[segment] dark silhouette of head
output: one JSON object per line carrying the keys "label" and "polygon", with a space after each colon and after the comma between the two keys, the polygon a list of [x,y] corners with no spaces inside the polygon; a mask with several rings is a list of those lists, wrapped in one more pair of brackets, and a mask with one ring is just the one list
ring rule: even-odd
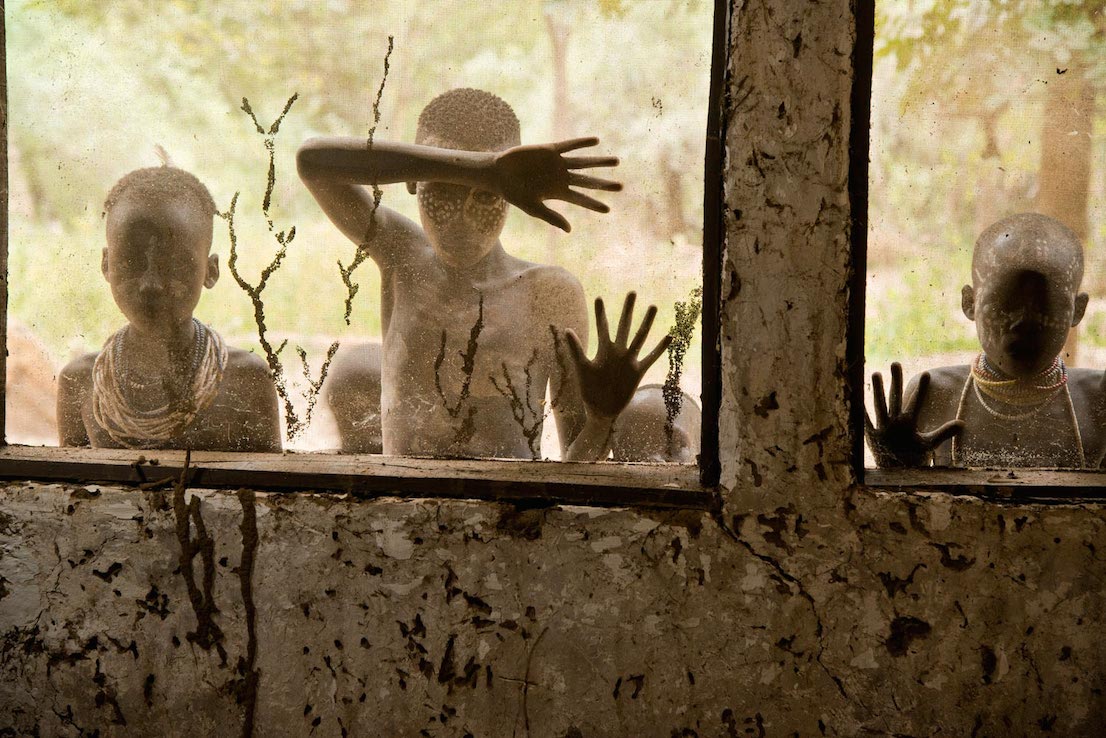
{"label": "dark silhouette of head", "polygon": [[1081,321],[1087,305],[1089,295],[1078,291],[1083,275],[1083,248],[1073,231],[1055,219],[1034,212],[1008,216],[985,230],[976,242],[972,262],[972,284],[962,287],[962,305],[965,315],[975,322],[982,349],[990,362],[1010,377],[1028,378],[1048,368],[1064,346],[1069,330]]}
{"label": "dark silhouette of head", "polygon": [[611,442],[614,461],[694,463],[700,448],[701,411],[695,400],[684,392],[679,414],[673,419],[671,437],[666,429],[667,414],[662,385],[650,384],[638,388],[626,409],[617,418],[612,431]]}

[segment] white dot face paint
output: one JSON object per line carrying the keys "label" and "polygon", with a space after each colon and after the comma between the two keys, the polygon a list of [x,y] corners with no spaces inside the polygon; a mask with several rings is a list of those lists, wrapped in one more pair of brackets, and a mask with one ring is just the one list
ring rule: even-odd
{"label": "white dot face paint", "polygon": [[502,198],[493,194],[458,185],[442,183],[418,183],[417,194],[422,224],[429,240],[443,260],[455,266],[465,266],[477,262],[490,252],[497,242],[506,220],[507,204]]}
{"label": "white dot face paint", "polygon": [[977,332],[982,348],[993,365],[1012,377],[1029,377],[1047,368],[1061,351],[1075,319],[1077,295],[1083,272],[1082,247],[1074,233],[1056,219],[1033,213],[1022,213],[1007,217],[985,230],[976,243],[973,258],[972,273],[975,292],[975,318]]}

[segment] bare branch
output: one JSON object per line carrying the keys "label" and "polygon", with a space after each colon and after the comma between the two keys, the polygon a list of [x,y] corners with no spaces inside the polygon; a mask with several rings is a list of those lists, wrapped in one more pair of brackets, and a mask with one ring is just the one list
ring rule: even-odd
{"label": "bare branch", "polygon": [[[350,326],[353,300],[359,290],[359,284],[352,280],[352,274],[369,256],[369,248],[376,230],[376,214],[379,208],[383,193],[376,181],[372,182],[373,202],[369,215],[369,223],[362,241],[358,244],[353,258],[348,265],[343,265],[341,261],[337,261],[342,280],[347,290],[344,319]],[[390,35],[383,63],[383,74],[372,107],[373,122],[368,133],[366,144],[367,150],[372,151],[376,131],[381,119],[380,106],[383,93],[390,69],[390,58],[394,48],[394,36]]]}
{"label": "bare branch", "polygon": [[274,348],[268,338],[263,293],[270,279],[283,264],[288,248],[296,234],[295,226],[277,232],[270,210],[276,179],[275,154],[275,138],[281,124],[298,97],[297,92],[287,100],[281,113],[266,130],[259,122],[247,98],[243,97],[241,109],[249,116],[257,131],[263,138],[268,157],[267,180],[261,209],[268,229],[279,246],[269,264],[263,268],[256,284],[251,284],[241,274],[238,268],[238,248],[235,219],[239,193],[236,192],[227,211],[218,215],[227,221],[230,241],[228,268],[239,287],[251,298],[259,342],[265,355],[276,390],[284,405],[286,432],[289,439],[294,439],[309,425],[318,394],[339,343],[335,342],[331,345],[317,381],[311,380],[305,351],[297,346],[309,388],[303,395],[308,405],[303,419],[299,417],[292,402],[284,367],[279,357],[287,345],[286,339]]}
{"label": "bare branch", "polygon": [[531,400],[531,393],[533,381],[533,371],[539,357],[539,352],[536,347],[523,369],[525,381],[523,394],[521,396],[514,384],[506,363],[502,363],[501,368],[504,382],[502,386],[493,374],[489,378],[494,388],[509,401],[513,417],[520,428],[527,443],[533,459],[540,459],[540,441],[545,415],[541,410],[533,407]]}
{"label": "bare branch", "polygon": [[446,331],[442,330],[440,349],[434,363],[435,386],[444,406],[451,417],[456,419],[459,415],[470,394],[472,377],[475,369],[475,361],[478,348],[478,342],[484,326],[484,297],[482,293],[478,293],[479,297],[477,320],[470,329],[470,334],[466,350],[457,354],[462,360],[462,380],[461,389],[456,403],[451,406],[445,394],[441,379],[441,368],[445,360],[448,336]]}

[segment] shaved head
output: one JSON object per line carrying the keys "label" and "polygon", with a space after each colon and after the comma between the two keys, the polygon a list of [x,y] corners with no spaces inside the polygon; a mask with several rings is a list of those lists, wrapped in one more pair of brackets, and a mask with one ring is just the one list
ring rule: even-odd
{"label": "shaved head", "polygon": [[1061,352],[1070,330],[1083,319],[1089,296],[1079,291],[1084,266],[1082,246],[1073,231],[1057,220],[1041,214],[1025,213],[1006,217],[985,230],[975,245],[972,266],[972,283],[962,289],[962,306],[965,316],[974,321],[981,346],[989,362],[1009,377],[1026,379],[1047,370]]}
{"label": "shaved head", "polygon": [[984,231],[975,244],[972,263],[972,282],[977,286],[990,281],[997,272],[1013,268],[1038,272],[1050,280],[1075,292],[1081,283],[1084,268],[1083,249],[1078,238],[1072,230],[1056,219],[1036,213],[1023,213],[1005,217]]}
{"label": "shaved head", "polygon": [[614,459],[620,461],[634,461],[692,463],[700,450],[701,411],[696,400],[687,393],[683,391],[681,409],[673,421],[671,439],[665,427],[668,417],[668,410],[664,400],[663,387],[657,383],[639,387],[628,405],[618,417],[613,426],[611,440]]}
{"label": "shaved head", "polygon": [[500,151],[520,145],[520,125],[517,117],[510,105],[494,94],[473,88],[456,88],[441,94],[429,102],[419,116],[415,143],[471,151]]}

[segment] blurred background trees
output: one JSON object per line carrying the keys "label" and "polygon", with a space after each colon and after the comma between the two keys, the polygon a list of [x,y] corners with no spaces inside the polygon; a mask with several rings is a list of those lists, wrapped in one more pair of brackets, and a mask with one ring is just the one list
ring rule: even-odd
{"label": "blurred background trees", "polygon": [[970,251],[979,232],[1004,215],[1024,211],[1044,212],[1068,224],[1083,240],[1088,264],[1083,288],[1092,293],[1091,313],[1075,336],[1083,336],[1084,355],[1076,357],[1076,341],[1068,345],[1076,364],[1106,366],[1106,312],[1101,304],[1106,296],[1106,92],[1106,0],[912,0],[908,2],[877,2],[876,68],[874,77],[870,192],[868,358],[874,369],[898,358],[920,367],[969,359],[978,348],[972,324],[960,314],[959,288],[970,279]]}

